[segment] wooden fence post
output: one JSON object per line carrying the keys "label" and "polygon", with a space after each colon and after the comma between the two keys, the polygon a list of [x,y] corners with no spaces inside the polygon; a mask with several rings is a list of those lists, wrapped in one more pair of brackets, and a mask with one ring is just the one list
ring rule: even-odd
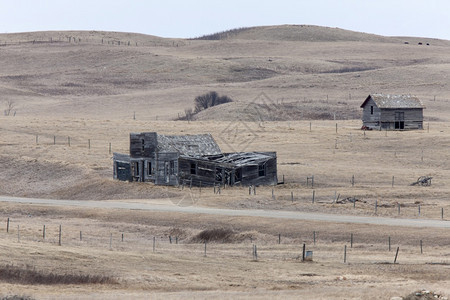
{"label": "wooden fence post", "polygon": [[316,202],[315,201],[315,190],[313,190],[312,199],[312,203]]}
{"label": "wooden fence post", "polygon": [[10,219],[8,216],[7,221],[7,233],[9,233]]}
{"label": "wooden fence post", "polygon": [[305,260],[306,246],[305,242],[304,244],[303,242],[302,255],[302,262],[306,261]]}
{"label": "wooden fence post", "polygon": [[313,243],[315,246],[316,242],[316,231],[313,231]]}
{"label": "wooden fence post", "polygon": [[351,245],[351,249],[353,246],[353,233],[351,233],[351,237],[350,241]]}
{"label": "wooden fence post", "polygon": [[46,225],[43,225],[43,240],[45,240],[46,236]]}
{"label": "wooden fence post", "polygon": [[204,247],[204,255],[206,258],[207,254],[207,243],[205,240]]}
{"label": "wooden fence post", "polygon": [[61,241],[62,235],[62,227],[60,224],[59,229],[59,240],[58,245],[61,246],[61,242],[63,241]]}
{"label": "wooden fence post", "polygon": [[423,244],[421,239],[420,241],[420,249],[422,255],[423,253]]}
{"label": "wooden fence post", "polygon": [[282,243],[281,242],[281,234],[278,234],[278,244]]}
{"label": "wooden fence post", "polygon": [[153,237],[153,252],[155,252],[155,249],[156,237]]}
{"label": "wooden fence post", "polygon": [[399,251],[399,247],[397,247],[396,253],[394,261],[394,265],[396,263]]}
{"label": "wooden fence post", "polygon": [[388,250],[391,251],[391,238],[389,235],[388,240]]}
{"label": "wooden fence post", "polygon": [[346,255],[347,249],[347,245],[345,245],[344,248],[344,263],[346,263],[346,257],[347,259]]}

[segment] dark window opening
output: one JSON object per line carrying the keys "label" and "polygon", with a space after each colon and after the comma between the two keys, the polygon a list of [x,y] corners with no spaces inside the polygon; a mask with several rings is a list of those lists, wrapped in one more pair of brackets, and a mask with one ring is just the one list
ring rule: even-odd
{"label": "dark window opening", "polygon": [[404,128],[404,121],[395,121],[395,129],[398,129],[403,130]]}
{"label": "dark window opening", "polygon": [[138,177],[140,176],[139,163],[140,162],[135,162],[134,165],[134,169],[135,173],[134,171],[134,176]]}
{"label": "dark window opening", "polygon": [[240,182],[242,179],[242,169],[240,168],[238,169],[236,169],[235,172],[235,177],[234,181],[236,182]]}
{"label": "dark window opening", "polygon": [[223,180],[223,169],[221,168],[216,168],[215,177],[215,181],[218,182],[222,182]]}
{"label": "dark window opening", "polygon": [[404,128],[404,112],[395,112],[395,124],[394,128],[397,129],[403,130]]}
{"label": "dark window opening", "polygon": [[145,142],[143,138],[141,141],[142,145],[141,143],[141,151],[144,152],[145,144]]}
{"label": "dark window opening", "polygon": [[147,164],[147,175],[150,176],[152,175],[152,165],[151,161],[148,161]]}
{"label": "dark window opening", "polygon": [[197,173],[197,167],[196,163],[191,163],[190,168],[190,174],[196,175]]}
{"label": "dark window opening", "polygon": [[261,177],[266,175],[266,164],[262,164],[258,165],[258,175]]}
{"label": "dark window opening", "polygon": [[372,105],[371,107],[371,115],[373,115],[374,111],[374,107]]}
{"label": "dark window opening", "polygon": [[175,173],[175,161],[170,161],[170,175],[174,175]]}

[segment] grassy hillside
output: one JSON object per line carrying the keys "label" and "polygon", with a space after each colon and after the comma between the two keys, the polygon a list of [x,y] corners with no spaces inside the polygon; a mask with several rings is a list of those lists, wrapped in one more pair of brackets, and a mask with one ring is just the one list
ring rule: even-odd
{"label": "grassy hillside", "polygon": [[[406,93],[418,95],[427,105],[426,117],[447,120],[446,105],[441,102],[450,96],[448,78],[450,58],[449,41],[385,37],[331,28],[312,26],[285,25],[248,28],[231,31],[227,34],[219,34],[221,40],[198,40],[168,39],[140,34],[88,31],[52,32],[38,32],[0,35],[0,92],[3,100],[13,101],[15,113],[27,116],[60,116],[123,119],[138,113],[139,118],[150,120],[172,120],[192,106],[196,96],[212,90],[232,97],[236,102],[217,111],[207,111],[197,118],[228,120],[239,114],[245,119],[252,119],[251,111],[242,110],[263,92],[272,104],[285,103],[277,109],[288,113],[286,119],[337,118],[358,118],[359,105],[369,93]],[[5,102],[1,101],[0,108],[5,109]],[[436,97],[438,102],[429,104]],[[416,44],[419,40],[423,41],[423,45]]]}
{"label": "grassy hillside", "polygon": [[198,37],[199,40],[228,40],[232,39],[251,40],[284,41],[322,42],[350,41],[373,42],[398,42],[399,38],[392,38],[376,35],[352,31],[336,28],[325,27],[309,25],[283,25],[279,26],[267,26],[253,27],[234,29],[226,31]]}

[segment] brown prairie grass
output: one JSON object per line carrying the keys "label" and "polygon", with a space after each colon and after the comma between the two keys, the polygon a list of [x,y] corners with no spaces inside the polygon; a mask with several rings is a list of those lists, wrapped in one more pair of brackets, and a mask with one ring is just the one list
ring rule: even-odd
{"label": "brown prairie grass", "polygon": [[[121,33],[87,32],[56,32],[1,35],[2,65],[0,72],[0,93],[15,103],[16,117],[0,115],[0,195],[65,199],[95,199],[233,208],[270,209],[375,216],[374,205],[379,204],[377,216],[440,219],[440,208],[446,209],[444,219],[448,220],[450,184],[450,163],[447,150],[450,143],[448,74],[450,62],[448,41],[433,40],[429,47],[417,46],[418,38],[388,38],[316,27],[282,26],[239,31],[229,39],[216,41],[168,39]],[[0,295],[30,295],[37,298],[153,299],[220,298],[388,299],[393,296],[407,295],[423,287],[449,295],[448,233],[445,229],[411,228],[270,219],[111,210],[96,210],[4,204],[0,208],[2,219],[11,218],[11,234],[0,233],[0,266],[8,266],[11,279],[18,274],[30,281],[0,284]],[[110,143],[113,152],[128,153],[129,132],[154,131],[165,134],[184,134],[211,133],[224,151],[277,151],[279,176],[285,175],[285,184],[273,187],[258,187],[257,195],[250,196],[244,187],[222,189],[221,195],[214,195],[211,190],[169,188],[113,181]],[[357,117],[360,103],[372,92],[416,94],[426,104],[425,117],[430,130],[408,132],[362,132]],[[196,122],[170,122],[192,105],[194,97],[212,90],[231,96],[236,102],[200,113]],[[303,242],[314,252],[314,263],[303,263],[298,259]],[[424,175],[433,176],[432,187],[410,187],[411,182]],[[400,249],[399,264],[392,264],[394,253],[387,250],[388,236]],[[332,203],[336,196],[363,199],[358,205]],[[354,247],[348,249],[348,263],[343,263],[343,250],[353,233]],[[63,245],[57,246],[57,227],[63,224]],[[258,262],[251,259],[252,242],[258,245]],[[90,280],[117,280],[117,284],[89,284]],[[315,188],[306,185],[306,178],[315,175]],[[260,93],[267,95],[267,103],[257,104]],[[210,241],[205,258],[201,242]],[[169,243],[169,236],[179,237],[179,244]],[[240,147],[248,138],[253,141],[246,149]],[[15,234],[16,225],[20,225],[20,243]],[[42,237],[42,225],[47,225],[47,238]],[[420,255],[419,240],[424,241],[424,253]],[[156,237],[156,252],[152,251],[152,237]],[[313,190],[317,203],[310,203]],[[67,43],[68,36],[78,38]],[[317,239],[313,245],[313,231]]]}
{"label": "brown prairie grass", "polygon": [[[17,206],[23,211],[11,212],[13,224],[20,224],[21,238],[18,243],[15,229],[0,234],[2,266],[9,266],[12,270],[8,274],[21,273],[39,279],[33,283],[19,282],[11,291],[15,294],[28,294],[29,287],[35,287],[32,296],[45,298],[52,294],[51,281],[45,282],[48,274],[59,274],[63,277],[56,280],[60,295],[71,295],[78,279],[85,288],[82,293],[83,297],[89,298],[110,293],[128,296],[182,298],[233,295],[238,298],[247,298],[253,295],[271,295],[276,291],[278,296],[287,298],[314,297],[319,299],[352,297],[370,299],[388,298],[394,296],[406,295],[420,288],[440,291],[444,294],[450,293],[445,287],[449,286],[446,230],[403,228],[390,228],[386,226],[377,226],[277,220],[261,218],[202,216],[173,213],[55,208],[51,210],[51,215],[40,215],[39,210],[46,211],[45,206],[40,209],[25,204]],[[301,263],[302,243],[306,243],[306,249],[313,252],[313,263]],[[113,278],[113,282],[108,281],[100,284],[82,283],[89,278],[94,278],[93,273],[103,278]],[[63,224],[63,246],[57,246],[57,226]],[[199,235],[209,239],[205,257],[203,241],[194,241]],[[252,260],[252,244],[258,246],[258,260]],[[177,243],[168,241],[171,234],[183,234]],[[91,276],[68,280],[72,274],[89,274]],[[43,241],[41,228],[44,222],[47,226],[47,236]],[[396,246],[400,248],[397,264],[393,264]],[[344,248],[347,244],[347,264],[343,262]],[[387,235],[391,235],[392,249],[388,250]],[[246,238],[227,241],[226,236]],[[153,237],[156,237],[156,248],[152,251]],[[419,242],[420,238],[424,241],[421,255]],[[313,243],[313,230],[316,231],[316,244]],[[353,248],[350,243],[350,233],[353,233]],[[83,230],[83,241],[79,240],[79,233]],[[110,233],[114,239],[110,248]],[[282,233],[279,245],[278,233]],[[124,242],[120,240],[124,232]],[[182,230],[175,227],[182,225]]]}

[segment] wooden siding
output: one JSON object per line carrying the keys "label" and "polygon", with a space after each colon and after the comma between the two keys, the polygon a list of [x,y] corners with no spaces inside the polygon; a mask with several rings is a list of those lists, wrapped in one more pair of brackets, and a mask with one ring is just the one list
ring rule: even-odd
{"label": "wooden siding", "polygon": [[178,177],[179,171],[179,154],[175,152],[176,153],[158,153],[156,157],[155,178],[155,184],[164,185],[178,185],[179,183]]}
{"label": "wooden siding", "polygon": [[[386,109],[379,109],[373,100],[369,99],[363,108],[363,112],[362,116],[363,126],[369,127],[369,128],[382,130],[383,129],[389,130],[404,129],[406,130],[411,129],[423,129],[423,108],[408,108]],[[397,120],[395,116],[399,113],[403,113],[403,120]],[[371,112],[371,106],[373,106],[373,115]],[[403,122],[400,127],[400,124],[395,122]]]}
{"label": "wooden siding", "polygon": [[277,185],[277,163],[276,152],[257,152],[220,154],[213,156],[203,156],[195,157],[183,155],[178,152],[168,151],[159,152],[158,137],[156,133],[130,133],[130,155],[114,153],[114,178],[121,180],[152,182],[159,185],[175,185],[186,184],[195,186],[232,185]]}
{"label": "wooden siding", "polygon": [[216,183],[215,179],[216,165],[215,163],[199,159],[189,158],[184,157],[179,159],[179,166],[180,183],[191,184],[195,186],[200,186],[200,184],[203,186],[212,186]]}
{"label": "wooden siding", "polygon": [[[381,117],[381,110],[377,107],[375,102],[371,99],[369,99],[366,104],[363,108],[363,116],[362,114],[363,125],[367,126],[369,126],[365,124],[375,124],[380,121]],[[372,112],[372,108],[370,107],[373,107],[373,114]]]}
{"label": "wooden siding", "polygon": [[[277,185],[277,162],[276,157],[272,157],[266,161],[261,163],[258,165],[248,165],[242,167],[242,180],[241,185]],[[259,165],[265,165],[265,170],[264,175],[261,175],[259,171]]]}
{"label": "wooden siding", "polygon": [[129,162],[115,161],[114,164],[114,179],[117,179],[123,181],[131,181],[130,163]]}
{"label": "wooden siding", "polygon": [[153,158],[156,152],[157,144],[157,132],[147,132],[145,133],[130,133],[130,155],[132,158],[147,157]]}

